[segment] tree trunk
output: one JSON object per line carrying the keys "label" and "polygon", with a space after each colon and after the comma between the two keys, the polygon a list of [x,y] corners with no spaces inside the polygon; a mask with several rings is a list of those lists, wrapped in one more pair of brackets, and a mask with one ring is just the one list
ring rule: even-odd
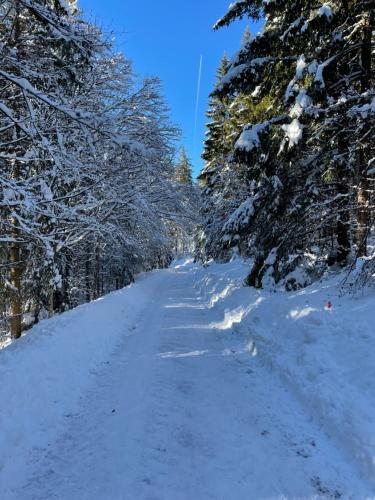
{"label": "tree trunk", "polygon": [[261,272],[264,266],[265,260],[265,258],[263,254],[259,254],[256,258],[252,269],[250,273],[246,279],[246,284],[251,287],[260,288],[262,287],[262,274]]}
{"label": "tree trunk", "polygon": [[338,184],[338,193],[345,195],[342,202],[340,203],[338,220],[336,228],[337,246],[336,262],[341,265],[345,265],[347,263],[347,259],[350,253],[351,249],[350,226],[349,228],[350,221],[349,204],[348,189],[347,184],[343,182]]}
{"label": "tree trunk", "polygon": [[100,252],[98,246],[95,250],[95,261],[94,282],[94,297],[95,299],[99,298],[101,293],[100,272]]}
{"label": "tree trunk", "polygon": [[[15,339],[19,338],[22,333],[22,300],[21,291],[22,271],[21,260],[20,233],[18,220],[15,216],[11,216],[10,219],[12,226],[12,237],[15,241],[11,244],[9,254],[11,267],[10,270],[10,281],[12,289],[10,305],[11,315],[10,323],[11,337]],[[19,41],[21,36],[20,15],[20,6],[19,1],[15,1],[15,8],[16,11],[13,36],[13,46],[18,49]],[[20,163],[16,160],[11,160],[10,168],[12,169],[12,176],[15,181],[19,181],[21,174]],[[15,131],[16,145],[20,134],[18,126],[16,126]],[[20,146],[16,146],[14,152],[16,156],[18,152],[17,149]]]}
{"label": "tree trunk", "polygon": [[85,272],[86,300],[88,302],[90,302],[91,298],[91,271],[90,260],[90,256],[89,251],[86,255],[85,268]]}
{"label": "tree trunk", "polygon": [[[361,149],[359,153],[359,179],[357,197],[358,208],[357,219],[358,224],[357,231],[358,257],[362,257],[367,255],[367,241],[369,232],[370,224],[369,191],[369,185],[367,177],[367,165],[365,152]],[[361,92],[363,93],[371,89],[371,83],[372,77],[371,72],[372,68],[371,51],[372,33],[374,26],[374,13],[370,10],[366,13],[365,18],[361,51]]]}
{"label": "tree trunk", "polygon": [[54,289],[53,285],[50,285],[48,292],[48,317],[51,318],[53,317],[54,313]]}
{"label": "tree trunk", "polygon": [[[367,243],[370,224],[369,200],[368,189],[368,182],[364,174],[360,180],[357,193],[358,212],[357,213],[357,243],[358,247],[357,256],[362,257],[367,256]],[[360,154],[361,161],[363,161],[364,154]]]}
{"label": "tree trunk", "polygon": [[341,216],[337,224],[337,263],[343,265],[347,264],[347,259],[350,252],[350,244],[349,221],[349,213],[345,211]]}
{"label": "tree trunk", "polygon": [[22,269],[20,259],[21,254],[19,243],[13,243],[10,249],[10,260],[11,264],[10,275],[10,281],[12,286],[11,303],[11,316],[10,323],[11,337],[15,339],[21,338],[22,330],[22,311],[21,288]]}

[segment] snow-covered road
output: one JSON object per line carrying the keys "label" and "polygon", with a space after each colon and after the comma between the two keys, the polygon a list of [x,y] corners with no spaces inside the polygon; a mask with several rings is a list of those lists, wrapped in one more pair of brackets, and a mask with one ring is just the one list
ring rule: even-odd
{"label": "snow-covered road", "polygon": [[81,393],[74,412],[64,414],[63,424],[50,434],[54,439],[40,450],[34,450],[27,459],[27,475],[20,484],[8,489],[3,500],[17,499],[116,500],[227,500],[291,498],[363,498],[363,485],[354,466],[348,462],[325,434],[309,417],[268,366],[264,366],[252,344],[246,345],[228,329],[217,328],[223,315],[207,306],[207,297],[202,297],[196,284],[198,268],[188,264],[142,277],[142,285],[148,292],[131,325],[124,328],[111,352],[91,371],[88,384]]}

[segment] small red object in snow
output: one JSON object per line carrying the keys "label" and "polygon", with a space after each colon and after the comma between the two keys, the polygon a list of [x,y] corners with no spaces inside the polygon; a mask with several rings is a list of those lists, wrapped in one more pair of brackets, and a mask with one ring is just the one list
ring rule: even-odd
{"label": "small red object in snow", "polygon": [[332,301],[328,301],[327,306],[328,310],[332,310],[333,306],[331,302]]}

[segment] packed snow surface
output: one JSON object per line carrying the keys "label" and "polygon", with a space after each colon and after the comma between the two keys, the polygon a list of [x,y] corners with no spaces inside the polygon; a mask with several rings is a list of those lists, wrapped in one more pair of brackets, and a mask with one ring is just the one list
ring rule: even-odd
{"label": "packed snow surface", "polygon": [[43,321],[19,341],[0,351],[0,499],[5,500],[51,499],[72,500],[195,500],[293,499],[344,498],[360,499],[375,498],[375,376],[374,295],[351,297],[339,295],[339,278],[327,277],[321,282],[297,293],[258,291],[241,286],[250,264],[239,261],[202,267],[187,260],[177,262],[169,269],[142,275],[135,285],[50,320]]}

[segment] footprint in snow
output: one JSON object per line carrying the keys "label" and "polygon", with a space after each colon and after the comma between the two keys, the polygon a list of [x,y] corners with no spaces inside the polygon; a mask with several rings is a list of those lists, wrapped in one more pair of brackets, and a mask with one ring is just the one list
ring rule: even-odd
{"label": "footprint in snow", "polygon": [[319,476],[316,476],[311,479],[311,483],[318,493],[319,495],[323,495],[327,498],[338,499],[342,498],[343,494],[338,490],[329,488],[323,484]]}

